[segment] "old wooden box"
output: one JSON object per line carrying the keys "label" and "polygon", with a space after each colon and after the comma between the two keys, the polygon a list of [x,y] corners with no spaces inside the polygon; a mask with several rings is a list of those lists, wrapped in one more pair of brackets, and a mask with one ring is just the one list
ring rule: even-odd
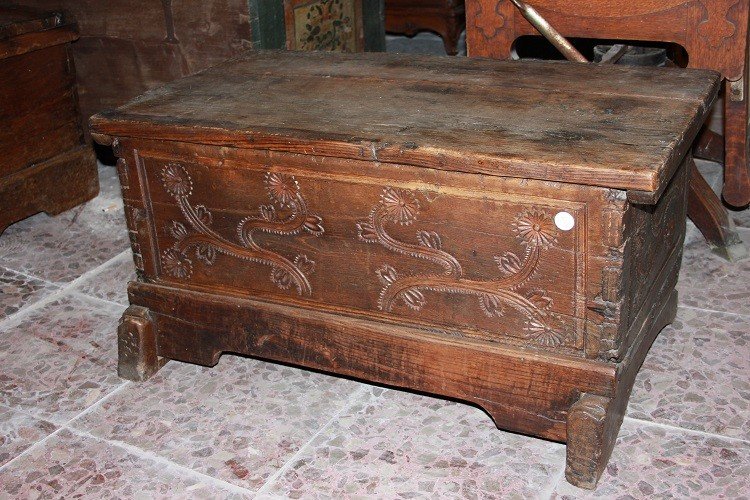
{"label": "old wooden box", "polygon": [[[73,46],[80,90],[80,105],[86,119],[94,113],[121,105],[149,89],[205,69],[249,49],[280,49],[285,47],[288,26],[285,17],[285,1],[278,0],[12,0],[16,3],[50,10],[63,9],[73,15],[78,22],[81,38]],[[310,32],[299,31],[306,39],[315,31],[311,40],[302,47],[290,36],[290,47],[342,50],[349,37],[334,36],[333,29],[339,29],[330,16],[333,6],[361,5],[358,18],[345,20],[347,25],[356,24],[364,44],[357,44],[356,50],[385,51],[383,0],[307,0],[305,5],[311,9],[320,8],[326,15],[310,16]]]}
{"label": "old wooden box", "polygon": [[9,225],[30,215],[43,211],[53,215],[68,209],[95,196],[99,189],[96,163],[91,148],[83,143],[83,129],[78,109],[74,68],[70,54],[69,43],[77,38],[75,24],[67,21],[60,13],[35,11],[27,8],[0,6],[0,234]]}
{"label": "old wooden box", "polygon": [[675,317],[677,280],[685,229],[686,189],[690,146],[718,90],[719,78],[714,72],[598,66],[548,62],[526,63],[387,55],[252,52],[210,70],[150,92],[117,110],[92,117],[93,137],[115,146],[139,280],[129,284],[130,303],[119,328],[120,375],[133,380],[145,380],[169,358],[213,366],[223,351],[242,353],[462,399],[483,406],[499,427],[567,443],[567,479],[578,485],[593,488],[605,465],[619,428],[633,380],[656,334]]}

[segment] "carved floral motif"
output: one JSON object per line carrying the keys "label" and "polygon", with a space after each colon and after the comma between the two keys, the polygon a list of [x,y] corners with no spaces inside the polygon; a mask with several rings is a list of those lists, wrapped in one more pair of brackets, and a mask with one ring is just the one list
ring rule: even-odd
{"label": "carved floral motif", "polygon": [[565,340],[565,335],[556,326],[551,312],[552,300],[544,291],[528,287],[528,282],[537,268],[543,251],[556,243],[556,230],[551,216],[541,209],[533,208],[518,213],[510,227],[525,250],[522,255],[509,251],[493,258],[503,277],[492,280],[475,280],[464,276],[462,267],[455,257],[442,249],[442,238],[434,231],[417,230],[415,244],[400,241],[391,236],[386,229],[387,224],[409,225],[417,221],[421,206],[414,192],[388,186],[382,192],[380,201],[372,210],[367,218],[357,222],[358,238],[367,243],[379,244],[393,252],[434,263],[442,268],[442,273],[413,275],[400,275],[396,269],[386,263],[375,272],[382,285],[378,304],[380,309],[389,312],[399,301],[412,310],[419,311],[426,303],[425,291],[476,296],[481,311],[488,317],[503,317],[509,309],[522,315],[527,339],[546,346],[558,346]]}
{"label": "carved floral motif", "polygon": [[357,47],[355,0],[320,0],[294,7],[294,16],[296,39],[295,50],[321,50],[351,52],[355,51]]}
{"label": "carved floral motif", "polygon": [[321,217],[309,212],[294,176],[273,172],[265,173],[264,184],[271,204],[259,206],[257,214],[246,217],[240,221],[237,227],[238,244],[233,242],[212,230],[213,215],[204,205],[192,205],[189,198],[193,190],[192,180],[182,164],[171,163],[162,168],[161,177],[165,189],[176,201],[187,223],[173,220],[166,230],[175,240],[173,246],[163,252],[161,261],[164,271],[175,278],[188,279],[193,271],[193,262],[190,256],[192,251],[195,259],[208,266],[213,265],[219,253],[271,267],[270,280],[284,291],[294,285],[300,295],[310,295],[311,289],[307,276],[313,272],[316,263],[303,254],[298,255],[292,260],[260,246],[254,239],[254,234],[261,232],[290,236],[298,234],[303,230],[317,236],[324,234]]}

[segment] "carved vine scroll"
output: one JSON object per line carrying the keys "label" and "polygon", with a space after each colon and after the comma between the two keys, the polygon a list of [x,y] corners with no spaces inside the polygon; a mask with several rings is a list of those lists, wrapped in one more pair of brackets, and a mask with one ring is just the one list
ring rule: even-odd
{"label": "carved vine scroll", "polygon": [[176,201],[187,223],[172,221],[169,232],[176,240],[172,247],[163,252],[161,261],[164,270],[174,278],[187,279],[192,274],[193,266],[189,251],[194,250],[194,257],[208,266],[213,265],[219,253],[271,267],[270,280],[281,289],[289,289],[293,284],[300,295],[311,295],[311,287],[307,275],[313,272],[316,263],[303,254],[299,254],[292,260],[259,245],[253,237],[257,232],[288,236],[298,235],[303,230],[319,237],[324,233],[321,216],[310,213],[294,176],[275,172],[266,172],[264,179],[265,187],[271,204],[259,206],[257,213],[244,218],[239,222],[236,232],[239,243],[234,243],[212,229],[212,213],[203,205],[192,205],[189,199],[193,189],[192,180],[183,166],[171,162],[163,168],[161,174],[162,182],[166,190]]}
{"label": "carved vine scroll", "polygon": [[544,210],[533,208],[520,212],[511,223],[512,231],[525,249],[521,256],[509,250],[493,258],[502,276],[493,280],[478,280],[465,277],[462,267],[455,257],[443,250],[441,236],[434,231],[417,230],[415,244],[397,240],[388,233],[387,224],[408,225],[416,221],[420,210],[420,204],[414,192],[386,186],[379,202],[372,210],[367,218],[357,222],[358,238],[364,242],[378,244],[393,252],[430,262],[442,268],[442,272],[431,274],[401,275],[392,266],[385,264],[377,270],[377,276],[382,284],[378,305],[381,310],[390,312],[398,301],[417,312],[426,304],[425,291],[476,296],[482,312],[489,317],[504,317],[508,308],[523,316],[525,338],[546,346],[558,346],[565,340],[565,334],[555,327],[551,312],[552,300],[545,291],[528,287],[529,281],[537,268],[543,251],[556,243],[555,226],[551,216]]}

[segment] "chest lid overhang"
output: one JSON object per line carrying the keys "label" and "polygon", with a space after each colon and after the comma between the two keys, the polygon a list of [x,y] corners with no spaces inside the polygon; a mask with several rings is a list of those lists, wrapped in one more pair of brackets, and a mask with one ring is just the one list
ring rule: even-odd
{"label": "chest lid overhang", "polygon": [[78,38],[77,27],[75,23],[67,19],[63,13],[43,10],[27,7],[11,5],[0,5],[0,60],[29,52],[72,41]]}
{"label": "chest lid overhang", "polygon": [[251,51],[197,74],[150,91],[114,111],[101,113],[91,118],[92,133],[102,136],[143,138],[311,154],[499,176],[537,179],[637,191],[655,202],[688,151],[719,91],[720,75],[712,71],[577,64],[547,61],[503,61],[375,53],[347,54],[319,52]]}

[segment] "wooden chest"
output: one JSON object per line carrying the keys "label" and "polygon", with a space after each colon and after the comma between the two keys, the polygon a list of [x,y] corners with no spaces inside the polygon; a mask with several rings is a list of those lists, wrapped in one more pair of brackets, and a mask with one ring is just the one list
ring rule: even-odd
{"label": "wooden chest", "polygon": [[54,215],[96,196],[99,188],[96,162],[91,147],[84,143],[82,126],[78,109],[74,68],[69,51],[70,42],[77,38],[76,24],[66,21],[61,14],[50,12],[38,12],[27,8],[0,6],[0,234],[10,224],[41,211]]}
{"label": "wooden chest", "polygon": [[151,91],[120,109],[92,117],[93,137],[115,146],[138,276],[129,286],[130,303],[119,328],[120,375],[131,380],[145,380],[169,358],[213,366],[223,351],[243,353],[471,401],[486,409],[499,427],[568,443],[568,480],[593,488],[606,463],[620,425],[634,377],[657,333],[675,317],[677,280],[684,236],[689,148],[717,92],[719,80],[715,72],[597,66],[547,62],[526,63],[388,55],[261,52],[247,54],[199,74]]}

